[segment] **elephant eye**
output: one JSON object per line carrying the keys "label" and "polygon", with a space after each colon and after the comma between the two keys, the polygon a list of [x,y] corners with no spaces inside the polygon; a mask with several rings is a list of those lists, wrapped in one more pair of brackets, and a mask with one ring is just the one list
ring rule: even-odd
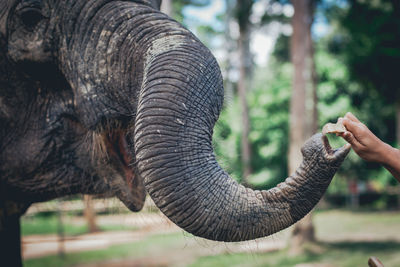
{"label": "elephant eye", "polygon": [[27,28],[33,29],[44,17],[41,12],[41,10],[37,8],[27,7],[20,10],[19,15],[22,22]]}
{"label": "elephant eye", "polygon": [[42,12],[42,6],[43,8],[42,0],[23,0],[17,5],[16,9],[16,13],[19,18],[20,22],[28,29],[31,30],[45,17]]}

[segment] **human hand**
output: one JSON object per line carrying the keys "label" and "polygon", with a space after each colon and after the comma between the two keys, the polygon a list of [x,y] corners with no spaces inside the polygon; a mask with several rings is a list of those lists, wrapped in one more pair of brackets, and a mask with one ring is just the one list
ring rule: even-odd
{"label": "human hand", "polygon": [[363,159],[367,161],[377,162],[380,163],[400,182],[400,150],[392,147],[382,141],[377,137],[362,123],[351,113],[349,111],[343,118],[339,118],[337,122],[341,122],[346,127],[346,132],[338,134],[342,137],[349,143],[350,143],[355,152]]}
{"label": "human hand", "polygon": [[341,122],[345,127],[347,131],[346,132],[338,134],[342,137],[349,143],[350,143],[354,151],[363,159],[369,161],[381,163],[385,163],[385,150],[390,149],[387,144],[383,142],[370,131],[367,126],[360,122],[352,113],[348,112],[343,118],[339,118],[337,122]]}

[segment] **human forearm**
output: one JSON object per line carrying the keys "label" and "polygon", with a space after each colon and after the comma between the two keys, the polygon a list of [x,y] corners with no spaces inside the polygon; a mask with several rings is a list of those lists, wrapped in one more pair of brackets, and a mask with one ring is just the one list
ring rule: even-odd
{"label": "human forearm", "polygon": [[393,147],[385,143],[376,136],[362,123],[351,113],[347,113],[344,118],[339,118],[339,121],[346,127],[347,131],[340,134],[346,141],[350,143],[355,152],[363,159],[367,161],[381,163],[400,183],[400,150]]}
{"label": "human forearm", "polygon": [[384,142],[381,156],[382,160],[379,162],[397,179],[400,183],[400,150],[392,147]]}

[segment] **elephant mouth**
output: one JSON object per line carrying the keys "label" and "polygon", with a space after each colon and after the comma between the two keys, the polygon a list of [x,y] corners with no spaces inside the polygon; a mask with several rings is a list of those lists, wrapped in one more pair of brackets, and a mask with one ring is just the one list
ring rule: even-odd
{"label": "elephant mouth", "polygon": [[329,142],[328,137],[327,139],[326,135],[323,135],[322,138],[323,143],[325,150],[328,155],[333,155],[336,149],[333,149]]}
{"label": "elephant mouth", "polygon": [[325,148],[326,157],[328,160],[332,160],[332,161],[337,159],[343,151],[346,151],[350,149],[351,145],[347,143],[343,147],[337,148],[333,148],[330,144],[328,139],[326,135],[322,134],[322,139],[324,150]]}
{"label": "elephant mouth", "polygon": [[129,147],[126,136],[126,132],[122,130],[113,130],[104,135],[104,140],[106,145],[108,158],[116,168],[116,169],[120,171],[125,178],[126,182],[130,188],[132,186],[134,178],[134,174],[133,169],[130,164],[132,160],[132,157],[129,152]]}
{"label": "elephant mouth", "polygon": [[132,211],[140,211],[143,207],[145,199],[146,193],[143,183],[139,176],[135,174],[133,165],[134,157],[130,151],[131,145],[129,142],[129,136],[126,130],[119,128],[108,131],[103,134],[103,139],[107,153],[107,160],[114,171],[107,174],[110,177],[106,177],[111,186],[114,196],[118,197],[125,205],[128,208]]}

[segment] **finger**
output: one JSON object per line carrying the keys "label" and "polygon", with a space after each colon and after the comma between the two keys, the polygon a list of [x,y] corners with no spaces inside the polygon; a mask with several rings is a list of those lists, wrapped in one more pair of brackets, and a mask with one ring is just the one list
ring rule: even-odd
{"label": "finger", "polygon": [[352,133],[352,135],[359,136],[361,134],[362,128],[359,126],[362,124],[353,121],[346,118],[345,118],[341,120],[342,123],[348,131]]}
{"label": "finger", "polygon": [[347,112],[345,116],[345,118],[350,119],[352,121],[356,122],[360,122],[351,112]]}
{"label": "finger", "polygon": [[352,145],[352,147],[353,147],[357,148],[361,146],[361,145],[357,140],[352,133],[347,131],[348,132],[343,133],[342,136],[346,141]]}

